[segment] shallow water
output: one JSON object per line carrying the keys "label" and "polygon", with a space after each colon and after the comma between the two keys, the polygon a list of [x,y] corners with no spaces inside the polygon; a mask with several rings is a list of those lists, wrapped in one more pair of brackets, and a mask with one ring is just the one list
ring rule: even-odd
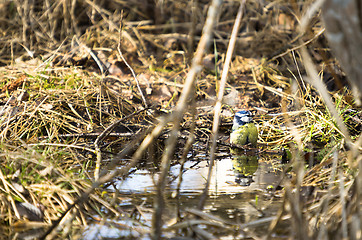
{"label": "shallow water", "polygon": [[[266,156],[261,157],[254,154],[228,155],[215,161],[209,191],[209,195],[203,211],[220,218],[226,222],[242,224],[257,220],[262,217],[274,216],[281,205],[281,199],[271,195],[267,189],[271,186],[275,187],[279,184],[281,172],[276,167],[280,161]],[[180,164],[171,165],[168,179],[169,183],[166,189],[165,225],[169,226],[176,222],[178,203],[182,213],[188,209],[195,209],[199,202],[201,193],[204,187],[208,173],[208,161],[190,161],[185,162],[179,200],[174,198],[177,187]],[[115,182],[113,186],[108,186],[107,191],[118,191],[121,195],[129,197],[129,201],[123,203],[123,208],[141,206],[145,209],[152,209],[153,205],[155,186],[159,173],[146,169],[134,169],[133,173],[124,180]],[[130,220],[121,220],[118,224],[129,226],[125,229],[115,227],[114,222],[110,224],[101,224],[95,223],[86,228],[82,236],[88,239],[96,239],[100,236],[107,238],[122,237],[142,239],[150,239],[141,233],[149,231],[152,217],[151,211],[144,211],[137,222]],[[221,234],[214,231],[214,235],[221,239],[244,238],[240,232],[226,232]],[[257,229],[261,237],[265,233],[268,224]],[[166,232],[165,237],[175,236]]]}
{"label": "shallow water", "polygon": [[[209,193],[214,195],[239,193],[247,191],[260,190],[264,190],[270,185],[274,185],[278,183],[280,179],[280,171],[274,168],[272,164],[273,160],[267,159],[257,159],[253,161],[248,161],[244,159],[238,159],[238,155],[220,160],[216,160],[214,165],[210,184]],[[201,193],[206,182],[209,166],[208,161],[189,161],[184,164],[183,180],[181,184],[180,192],[184,194],[189,194],[193,195]],[[152,193],[155,189],[155,182],[159,174],[146,169],[138,169],[124,180],[116,183],[116,189],[122,193],[129,194]],[[180,163],[171,167],[169,178],[170,183],[167,189],[169,191],[176,191],[180,167]],[[244,171],[239,171],[240,165],[244,165]],[[243,183],[248,182],[251,184],[240,184],[239,181]]]}

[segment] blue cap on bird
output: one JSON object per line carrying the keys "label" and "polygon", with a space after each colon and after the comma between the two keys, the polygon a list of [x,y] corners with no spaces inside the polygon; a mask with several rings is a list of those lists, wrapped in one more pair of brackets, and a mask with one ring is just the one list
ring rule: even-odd
{"label": "blue cap on bird", "polygon": [[233,129],[233,131],[246,124],[252,122],[252,115],[250,111],[242,110],[237,112],[234,117],[232,131]]}

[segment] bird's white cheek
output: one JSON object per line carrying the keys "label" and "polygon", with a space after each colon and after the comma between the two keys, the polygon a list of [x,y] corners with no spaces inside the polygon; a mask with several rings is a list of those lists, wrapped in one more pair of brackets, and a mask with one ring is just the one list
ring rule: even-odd
{"label": "bird's white cheek", "polygon": [[252,118],[247,116],[245,116],[241,118],[242,121],[246,123],[253,121],[252,120]]}

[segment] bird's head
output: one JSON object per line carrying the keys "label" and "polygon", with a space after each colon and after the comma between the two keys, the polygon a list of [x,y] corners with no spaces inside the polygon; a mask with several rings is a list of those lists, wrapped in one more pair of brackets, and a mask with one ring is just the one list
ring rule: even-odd
{"label": "bird's head", "polygon": [[232,131],[233,129],[233,131],[246,124],[250,122],[252,122],[252,115],[250,111],[247,111],[244,110],[237,112],[234,117]]}

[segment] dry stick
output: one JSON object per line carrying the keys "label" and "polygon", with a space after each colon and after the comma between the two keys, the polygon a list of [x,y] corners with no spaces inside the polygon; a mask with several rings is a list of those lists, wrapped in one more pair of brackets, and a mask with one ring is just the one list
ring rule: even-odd
{"label": "dry stick", "polygon": [[297,46],[286,50],[286,51],[271,58],[270,61],[271,62],[275,60],[299,49],[303,46],[305,46],[317,39],[318,37],[324,33],[325,29],[324,27],[323,29],[322,29],[310,39],[304,42]]}
{"label": "dry stick", "polygon": [[45,143],[39,142],[41,143],[29,144],[29,146],[50,146],[65,147],[78,149],[87,151],[91,152],[95,154],[97,154],[97,150],[93,150],[93,149],[82,146],[75,145],[69,144],[65,144],[49,143]]}
{"label": "dry stick", "polygon": [[346,205],[346,192],[344,178],[343,173],[340,169],[339,171],[339,186],[340,194],[339,192],[340,197],[340,201],[342,210],[342,220],[341,218],[342,233],[343,239],[347,239],[348,237],[348,230],[347,226],[348,226],[347,222]]}
{"label": "dry stick", "polygon": [[[56,57],[56,53],[60,50],[64,43],[65,43],[67,39],[66,37],[63,41],[55,51],[53,51],[52,55],[38,66],[34,69],[34,72],[37,72],[41,67],[45,66],[46,66]],[[47,67],[43,68],[45,69]]]}
{"label": "dry stick", "polygon": [[96,180],[100,179],[99,178],[100,167],[102,158],[102,155],[101,150],[99,146],[99,143],[105,139],[111,132],[117,126],[123,121],[126,119],[138,114],[147,109],[142,109],[129,115],[116,121],[105,129],[97,138],[95,142],[94,143],[95,148],[95,152],[97,156],[96,166],[94,174],[95,181]]}
{"label": "dry stick", "polygon": [[236,40],[243,12],[243,8],[245,4],[245,0],[243,0],[240,5],[238,11],[235,22],[233,28],[230,40],[228,47],[224,66],[219,86],[218,98],[214,108],[214,119],[212,131],[212,143],[210,155],[210,159],[208,176],[202,196],[201,196],[198,208],[201,210],[203,209],[208,193],[208,189],[210,184],[212,170],[215,158],[215,154],[217,142],[219,124],[220,120],[220,114],[222,105],[222,101],[230,64],[233,53]]}
{"label": "dry stick", "polygon": [[[360,155],[357,159],[357,167],[359,170],[354,183],[354,193],[352,196],[355,200],[356,214],[352,214],[356,216],[355,218],[359,219],[359,224],[358,226],[358,221],[354,221],[356,222],[351,224],[350,223],[352,234],[353,232],[356,240],[357,238],[358,231],[360,233],[362,228],[361,224],[362,214],[362,206],[358,203],[361,201],[362,197],[362,170],[361,172],[362,166],[362,156]],[[360,136],[359,141],[361,138]],[[347,211],[350,212],[352,211]]]}
{"label": "dry stick", "polygon": [[[291,184],[287,181],[285,188],[285,198],[286,198],[284,202],[290,204],[290,210],[293,221],[292,222],[293,232],[297,237],[302,238],[308,239],[308,236],[303,236],[307,231],[305,219],[302,214],[302,204],[300,200],[300,190],[305,172],[303,167],[305,162],[301,158],[301,154],[300,154],[303,150],[303,145],[300,133],[297,128],[293,123],[287,113],[283,115],[283,116],[287,125],[289,128],[295,142],[297,143],[298,147],[295,151],[294,157],[292,161],[292,165],[296,174],[296,189],[295,194],[292,193]],[[282,112],[285,113],[287,112],[287,100],[283,96],[281,104]],[[285,206],[282,207],[285,208]]]}
{"label": "dry stick", "polygon": [[[3,192],[5,192],[9,195],[7,196],[11,196],[11,192],[9,186],[11,186],[5,178],[5,176],[3,174],[2,169],[0,169],[0,178],[2,182],[5,189],[3,190],[1,191]],[[11,207],[16,211],[14,211],[17,218],[20,219],[20,215],[16,208],[15,201],[12,197],[8,197],[8,201],[12,202],[11,203]],[[10,214],[9,219],[9,223],[12,224],[13,217],[11,217],[11,212],[10,210],[8,211]],[[22,196],[22,194],[19,195]],[[24,200],[26,200],[25,198]],[[10,206],[9,207],[10,209]]]}
{"label": "dry stick", "polygon": [[153,233],[152,239],[160,239],[161,235],[162,221],[162,214],[164,206],[163,199],[163,192],[165,185],[165,181],[167,176],[171,158],[177,141],[177,135],[179,131],[180,123],[187,108],[188,102],[193,95],[195,90],[195,80],[197,75],[202,69],[202,61],[204,53],[210,44],[211,34],[212,36],[212,30],[215,24],[222,0],[213,0],[209,9],[202,36],[199,43],[189,72],[185,81],[185,85],[182,91],[181,95],[175,108],[170,117],[172,119],[173,125],[166,145],[166,149],[163,153],[161,167],[161,173],[157,183],[155,206],[155,210],[152,221]]}
{"label": "dry stick", "polygon": [[85,46],[87,50],[91,56],[98,66],[101,72],[102,76],[103,79],[104,74],[108,71],[108,67],[102,62],[94,51],[89,48]]}
{"label": "dry stick", "polygon": [[140,87],[139,82],[134,71],[128,63],[124,57],[121,51],[122,32],[123,24],[123,10],[121,13],[120,27],[119,38],[117,49],[120,56],[126,65],[130,70],[136,82],[138,90],[139,90],[142,100],[144,104],[144,107],[147,108],[148,106],[146,100]]}
{"label": "dry stick", "polygon": [[[272,234],[275,230],[278,225],[278,223],[282,221],[283,220],[283,216],[286,215],[286,211],[285,206],[287,205],[286,203],[287,201],[285,197],[284,197],[282,205],[280,206],[283,206],[279,208],[277,213],[275,215],[274,219],[271,220],[269,224],[269,227],[267,233],[265,237],[265,239],[270,239],[272,238]],[[285,172],[283,172],[283,175],[285,175]]]}
{"label": "dry stick", "polygon": [[[83,133],[65,134],[61,134],[57,135],[57,137],[62,138],[95,138],[100,136],[103,132],[94,132],[90,133]],[[122,133],[110,133],[105,137],[117,137],[121,138],[122,137],[130,137],[135,135],[135,133],[133,132],[126,132]],[[46,137],[39,137],[39,139],[44,139],[48,137]]]}
{"label": "dry stick", "polygon": [[326,235],[326,225],[328,210],[333,188],[335,183],[336,176],[338,164],[338,161],[337,150],[336,150],[333,157],[332,170],[329,181],[327,191],[327,193],[321,205],[321,215],[318,222],[317,220],[315,223],[316,230],[317,228],[317,224],[321,225],[320,226],[317,239],[322,239],[324,235],[325,237]]}
{"label": "dry stick", "polygon": [[187,40],[188,50],[188,58],[187,63],[190,64],[192,60],[193,54],[194,45],[195,39],[195,33],[197,22],[196,24],[197,16],[196,18],[197,9],[197,5],[196,0],[194,0],[190,2],[191,8],[191,21],[192,23],[190,27],[189,28],[189,35]]}
{"label": "dry stick", "polygon": [[195,139],[195,134],[194,134],[196,126],[196,112],[195,97],[194,99],[193,97],[191,106],[192,116],[192,120],[190,131],[190,135],[188,138],[184,148],[184,151],[180,160],[180,167],[178,181],[176,192],[176,205],[177,221],[181,221],[180,204],[180,192],[181,186],[183,179],[183,175],[184,165],[187,159],[188,152],[189,152]]}

